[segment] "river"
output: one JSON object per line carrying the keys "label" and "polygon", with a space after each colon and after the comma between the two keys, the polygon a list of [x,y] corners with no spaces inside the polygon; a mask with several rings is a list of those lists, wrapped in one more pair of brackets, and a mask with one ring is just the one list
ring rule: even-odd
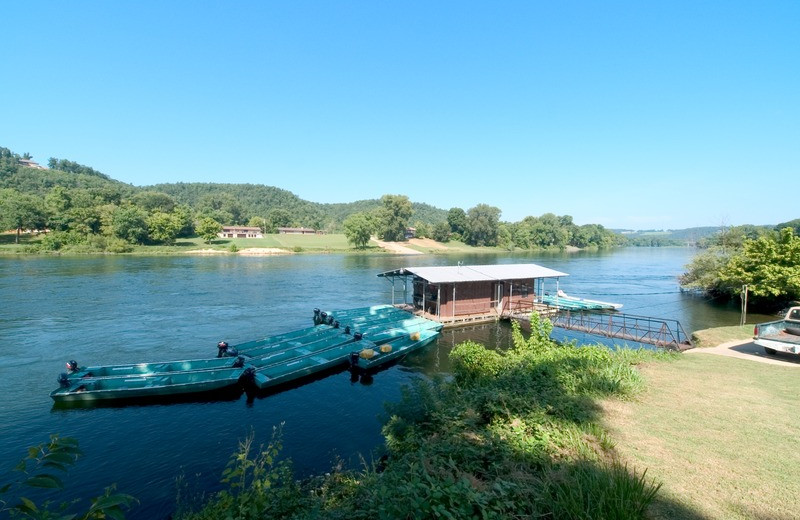
{"label": "river", "polygon": [[569,274],[559,284],[569,294],[624,304],[623,312],[679,320],[686,331],[739,323],[738,308],[722,307],[680,292],[676,279],[695,251],[681,248],[629,248],[607,252],[480,256],[301,255],[267,257],[215,256],[0,257],[0,376],[7,396],[0,410],[0,485],[13,476],[9,471],[31,446],[46,441],[51,432],[78,438],[85,454],[68,474],[66,496],[84,498],[101,494],[104,487],[116,481],[119,491],[134,495],[142,502],[127,516],[132,519],[164,518],[174,509],[177,477],[182,475],[193,491],[218,490],[221,472],[240,439],[253,432],[258,442],[267,442],[276,426],[283,424],[284,454],[292,458],[298,476],[328,470],[338,459],[355,466],[361,454],[368,460],[382,444],[380,428],[384,402],[398,400],[402,387],[416,377],[449,372],[448,353],[454,344],[469,338],[491,345],[506,343],[509,326],[485,326],[444,332],[437,343],[374,376],[369,384],[351,381],[348,371],[340,372],[279,393],[252,400],[236,395],[226,400],[117,407],[55,409],[48,395],[69,358],[91,365],[213,357],[219,340],[236,343],[311,325],[312,308],[340,309],[390,302],[391,285],[377,273],[405,266],[534,262]]}

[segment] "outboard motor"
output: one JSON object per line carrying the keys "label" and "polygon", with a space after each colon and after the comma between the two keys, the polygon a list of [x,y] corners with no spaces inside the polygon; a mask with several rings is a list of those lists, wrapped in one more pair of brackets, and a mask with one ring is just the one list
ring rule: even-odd
{"label": "outboard motor", "polygon": [[66,367],[69,372],[73,372],[78,371],[79,367],[78,363],[74,360],[71,360],[66,363]]}
{"label": "outboard motor", "polygon": [[334,317],[332,315],[328,315],[327,317],[326,324],[331,325],[332,325],[334,321]]}
{"label": "outboard motor", "polygon": [[58,381],[60,386],[63,387],[69,387],[70,383],[69,378],[67,373],[61,373],[58,377]]}
{"label": "outboard motor", "polygon": [[355,332],[353,336],[355,341],[359,341],[363,338],[363,334],[359,332]]}
{"label": "outboard motor", "polygon": [[350,368],[354,368],[358,367],[359,351],[351,351],[350,355],[349,356]]}
{"label": "outboard motor", "polygon": [[240,368],[244,366],[245,362],[245,358],[242,356],[238,356],[231,366],[234,368]]}
{"label": "outboard motor", "polygon": [[240,384],[251,387],[254,383],[256,372],[255,367],[247,367],[242,374],[239,379]]}
{"label": "outboard motor", "polygon": [[218,358],[225,357],[229,346],[227,342],[223,341],[220,341],[217,346],[218,348],[218,352],[217,356]]}
{"label": "outboard motor", "polygon": [[351,331],[350,326],[346,326],[344,330],[344,334],[348,334],[347,335],[351,334]]}
{"label": "outboard motor", "polygon": [[319,324],[323,324],[326,323],[327,317],[328,316],[327,312],[323,311],[322,310],[319,316]]}
{"label": "outboard motor", "polygon": [[333,324],[333,328],[336,329],[337,329],[341,326],[340,325],[339,321],[335,320],[334,320]]}
{"label": "outboard motor", "polygon": [[227,357],[236,357],[239,355],[238,350],[233,347],[228,346],[225,351],[223,355]]}
{"label": "outboard motor", "polygon": [[316,325],[320,324],[320,309],[318,308],[314,308],[313,311],[314,314],[313,319],[314,324]]}

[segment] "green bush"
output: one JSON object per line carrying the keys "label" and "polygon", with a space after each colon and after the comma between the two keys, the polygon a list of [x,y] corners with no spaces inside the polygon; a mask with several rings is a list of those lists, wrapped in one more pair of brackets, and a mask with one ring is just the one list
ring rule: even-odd
{"label": "green bush", "polygon": [[201,519],[222,518],[418,519],[582,518],[641,519],[660,486],[615,460],[613,442],[600,423],[596,398],[632,395],[643,383],[634,365],[671,356],[647,351],[611,350],[601,346],[561,345],[549,340],[550,324],[537,316],[532,319],[532,333],[527,337],[516,324],[512,331],[512,346],[499,352],[470,341],[457,345],[451,353],[454,378],[419,379],[403,390],[400,401],[387,404],[383,430],[388,452],[386,462],[360,471],[337,471],[299,483],[293,480],[287,465],[275,462],[280,444],[274,441],[255,458],[249,456],[252,440],[243,443],[224,474],[228,489],[216,495],[201,511],[181,518]]}
{"label": "green bush", "polygon": [[453,370],[456,380],[462,383],[479,383],[497,377],[503,369],[504,359],[498,352],[487,349],[482,345],[471,341],[466,341],[456,346],[452,351],[450,357],[453,363]]}
{"label": "green bush", "polygon": [[301,503],[300,486],[294,480],[289,462],[277,459],[282,447],[281,429],[275,427],[271,441],[266,446],[262,445],[256,449],[254,442],[255,436],[253,432],[239,444],[239,449],[231,458],[223,473],[222,483],[229,487],[217,493],[198,511],[191,511],[186,504],[178,504],[184,509],[178,517],[187,520],[216,520],[222,518],[242,520],[269,518],[284,518],[299,510]]}
{"label": "green bush", "polygon": [[105,250],[111,253],[129,253],[134,250],[134,246],[125,240],[114,237],[111,237],[106,240]]}

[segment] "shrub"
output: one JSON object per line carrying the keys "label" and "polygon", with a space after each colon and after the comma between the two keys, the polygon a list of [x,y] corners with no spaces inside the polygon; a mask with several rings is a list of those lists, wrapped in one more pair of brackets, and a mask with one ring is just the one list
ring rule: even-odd
{"label": "shrub", "polygon": [[453,370],[456,380],[462,383],[479,383],[495,377],[500,373],[503,367],[503,358],[498,352],[487,349],[482,345],[471,341],[467,341],[456,346],[452,351],[450,355],[453,365]]}

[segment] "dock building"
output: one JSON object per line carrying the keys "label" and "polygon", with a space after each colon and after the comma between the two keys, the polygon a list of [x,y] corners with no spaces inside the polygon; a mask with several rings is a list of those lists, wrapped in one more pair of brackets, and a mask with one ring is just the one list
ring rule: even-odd
{"label": "dock building", "polygon": [[405,267],[377,274],[392,283],[392,304],[404,306],[416,313],[449,326],[453,326],[476,322],[492,321],[518,313],[530,313],[545,293],[545,283],[553,285],[551,290],[557,294],[559,279],[568,274],[535,264],[459,265],[453,266]]}

